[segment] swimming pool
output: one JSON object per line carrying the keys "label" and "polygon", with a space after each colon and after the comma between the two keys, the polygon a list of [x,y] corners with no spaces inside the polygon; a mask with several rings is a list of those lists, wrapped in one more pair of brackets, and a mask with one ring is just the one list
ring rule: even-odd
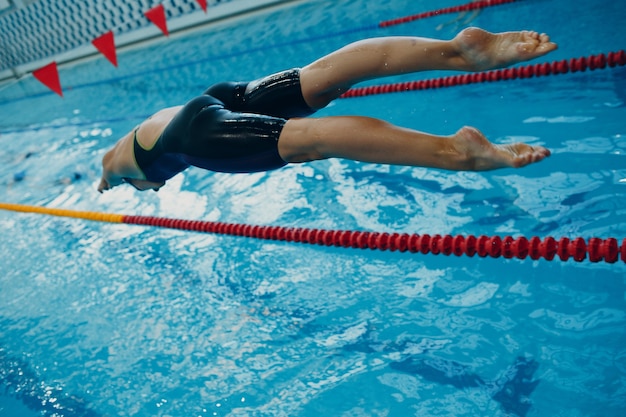
{"label": "swimming pool", "polygon": [[[374,416],[440,415],[619,416],[626,402],[625,264],[455,257],[342,249],[6,212],[0,210],[0,386],[0,410],[9,415],[65,415],[177,416],[248,415],[309,416],[329,415]],[[238,22],[231,22],[120,53],[118,70],[101,58],[60,69],[66,97],[52,95],[30,78],[0,90],[0,201],[83,210],[265,225],[407,233],[626,238],[625,68],[522,80],[340,100],[319,114],[364,114],[425,131],[447,135],[465,124],[475,125],[498,143],[521,140],[550,147],[554,156],[534,167],[485,173],[456,173],[329,160],[252,175],[209,174],[192,169],[179,176],[158,193],[138,193],[127,186],[103,195],[96,193],[101,157],[117,138],[157,109],[189,99],[215,81],[250,78],[302,64],[348,42],[364,37],[403,34],[451,38],[454,28],[435,29],[453,16],[442,16],[384,29],[375,28],[378,21],[457,4],[453,1],[384,1],[308,1]],[[545,62],[625,49],[620,33],[626,5],[602,0],[591,5],[531,0],[486,9],[473,23],[493,31],[528,28],[549,32],[561,47]],[[442,72],[399,77],[378,82],[404,81],[448,75]]]}

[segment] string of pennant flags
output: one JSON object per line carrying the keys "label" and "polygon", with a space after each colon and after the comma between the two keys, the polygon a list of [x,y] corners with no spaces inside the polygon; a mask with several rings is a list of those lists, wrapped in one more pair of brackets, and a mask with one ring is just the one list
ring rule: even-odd
{"label": "string of pennant flags", "polygon": [[[467,11],[471,10],[480,9],[512,3],[519,0],[472,0],[471,2],[461,5],[434,10],[391,20],[381,22],[372,27],[384,28],[407,23],[417,20],[428,18],[440,15]],[[54,92],[62,97],[63,93],[58,72],[57,63],[53,61],[49,64],[42,67],[32,72],[35,78]],[[109,31],[94,39],[92,43],[96,49],[110,61],[113,65],[117,67],[117,62],[116,49],[113,32]],[[142,13],[146,18],[162,31],[165,36],[169,36],[166,18],[165,8],[162,3]],[[207,0],[196,0],[205,13],[207,13]]]}
{"label": "string of pennant flags", "polygon": [[[63,91],[61,86],[57,63],[54,61],[33,71],[32,74],[36,79],[58,95],[63,97]],[[92,45],[112,64],[116,67],[118,66],[116,49],[114,35],[113,31],[109,31],[92,40]],[[144,16],[162,32],[165,36],[169,36],[169,32],[167,24],[165,9],[164,4],[160,4],[145,11]],[[195,0],[206,14],[207,12],[207,0]]]}

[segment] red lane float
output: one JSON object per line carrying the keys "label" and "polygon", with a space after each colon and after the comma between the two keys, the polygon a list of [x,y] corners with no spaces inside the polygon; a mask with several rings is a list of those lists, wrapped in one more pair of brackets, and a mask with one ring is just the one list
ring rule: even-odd
{"label": "red lane float", "polygon": [[617,67],[626,65],[626,54],[624,50],[614,52],[547,63],[541,63],[518,67],[501,69],[483,72],[469,73],[439,78],[382,85],[353,88],[344,93],[340,98],[350,98],[392,93],[451,87],[455,86],[479,83],[495,82],[519,79],[529,79],[529,78],[597,70]]}
{"label": "red lane float", "polygon": [[515,2],[517,0],[484,0],[446,8],[424,12],[417,14],[393,19],[385,21],[379,23],[379,27],[383,28],[391,26],[403,24],[426,18],[428,18],[444,14],[457,13],[481,9],[493,6],[501,5]]}
{"label": "red lane float", "polygon": [[617,239],[613,238],[604,239],[592,238],[587,241],[582,238],[571,239],[564,237],[558,240],[552,238],[527,237],[498,236],[428,235],[408,234],[298,228],[275,226],[261,226],[216,222],[183,220],[144,216],[123,216],[123,223],[201,232],[317,245],[389,251],[393,251],[439,255],[472,256],[499,258],[538,259],[567,261],[571,259],[577,262],[585,261],[614,263],[620,260],[626,263],[626,238],[620,245]]}
{"label": "red lane float", "polygon": [[439,235],[356,231],[315,229],[273,226],[267,226],[166,218],[147,216],[137,216],[44,207],[0,202],[0,209],[15,212],[40,214],[101,222],[158,227],[206,233],[210,233],[280,241],[339,247],[443,255],[491,257],[496,258],[541,259],[566,261],[571,259],[577,262],[583,261],[615,263],[619,260],[626,263],[626,237],[620,244],[616,238],[592,238],[587,241],[582,238],[570,239],[566,237],[557,240],[552,237],[541,238],[535,237],[528,238],[507,236]]}

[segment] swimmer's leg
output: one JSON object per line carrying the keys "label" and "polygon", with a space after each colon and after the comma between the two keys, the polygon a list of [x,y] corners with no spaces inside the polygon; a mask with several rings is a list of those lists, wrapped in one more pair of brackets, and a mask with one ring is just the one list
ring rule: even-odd
{"label": "swimmer's leg", "polygon": [[451,170],[483,171],[506,167],[521,167],[541,160],[551,154],[546,148],[519,143],[503,145],[496,145],[490,142],[476,128],[464,127],[451,136],[438,136],[395,126],[380,120],[366,117],[348,116],[340,117],[290,119],[281,132],[278,143],[279,154],[286,162],[295,163],[336,157],[366,162],[411,166],[430,167]]}
{"label": "swimmer's leg", "polygon": [[446,70],[479,71],[504,67],[544,55],[557,48],[556,44],[552,43],[547,35],[529,31],[499,33],[493,34],[478,28],[466,28],[453,39],[448,41],[415,37],[388,37],[367,39],[350,44],[302,68],[301,75],[302,92],[307,103],[314,109],[322,108],[345,92],[353,85],[359,82],[380,77],[430,70]]}

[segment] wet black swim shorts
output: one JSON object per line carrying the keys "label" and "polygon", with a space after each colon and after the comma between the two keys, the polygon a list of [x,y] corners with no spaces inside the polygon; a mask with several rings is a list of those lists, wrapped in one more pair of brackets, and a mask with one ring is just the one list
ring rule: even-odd
{"label": "wet black swim shorts", "polygon": [[134,144],[135,160],[148,181],[163,182],[192,165],[214,171],[236,173],[265,171],[282,167],[287,163],[279,156],[277,144],[281,132],[287,120],[292,117],[304,117],[315,112],[306,105],[302,95],[299,78],[299,69],[292,69],[248,83],[219,83],[209,88],[204,95],[195,98],[186,104],[165,129],[151,150],[143,149],[135,137]]}

